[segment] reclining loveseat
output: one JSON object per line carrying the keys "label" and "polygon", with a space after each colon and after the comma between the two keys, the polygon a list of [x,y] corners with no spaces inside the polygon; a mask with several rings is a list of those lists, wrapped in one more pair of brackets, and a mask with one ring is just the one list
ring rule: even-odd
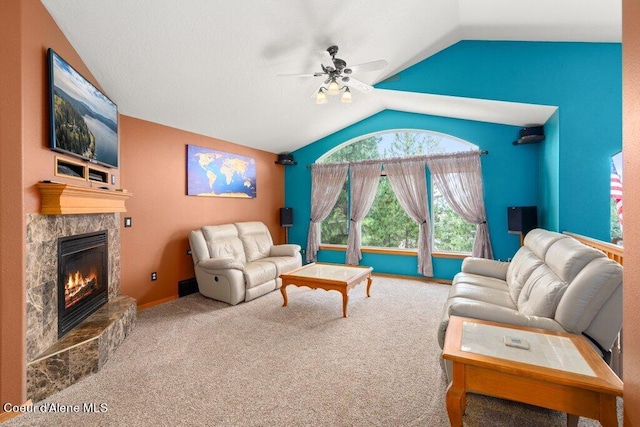
{"label": "reclining loveseat", "polygon": [[249,301],[281,287],[280,274],[288,272],[301,266],[302,262],[299,245],[293,244],[274,245],[268,228],[261,222],[240,222],[236,223],[203,227],[190,233],[189,239],[199,292],[207,297],[235,305],[243,301]]}
{"label": "reclining loveseat", "polygon": [[462,271],[455,276],[443,312],[438,334],[439,346],[443,347],[449,319],[452,315],[536,328],[585,335],[596,350],[606,358],[616,339],[622,326],[623,290],[622,284],[623,270],[621,265],[607,258],[602,252],[587,246],[567,235],[536,228],[526,235],[523,246],[517,251],[511,262],[504,262],[470,257],[463,260]]}

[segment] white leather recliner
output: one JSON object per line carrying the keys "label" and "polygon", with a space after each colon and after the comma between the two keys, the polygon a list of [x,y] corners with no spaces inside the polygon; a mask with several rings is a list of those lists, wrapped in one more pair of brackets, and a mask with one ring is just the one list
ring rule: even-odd
{"label": "white leather recliner", "polygon": [[540,229],[529,231],[524,240],[524,244],[509,263],[470,257],[463,260],[462,271],[455,276],[444,308],[438,334],[439,345],[443,347],[449,316],[453,315],[510,324],[585,335],[596,349],[604,356],[610,351],[622,327],[623,288],[622,284],[623,270],[622,266],[606,257],[602,252],[581,243],[567,235]]}
{"label": "white leather recliner", "polygon": [[203,227],[190,233],[189,239],[199,292],[205,296],[234,305],[244,301],[249,301],[281,287],[280,274],[290,271],[302,265],[301,246],[294,244],[274,245],[268,228],[261,222],[241,222],[230,224]]}

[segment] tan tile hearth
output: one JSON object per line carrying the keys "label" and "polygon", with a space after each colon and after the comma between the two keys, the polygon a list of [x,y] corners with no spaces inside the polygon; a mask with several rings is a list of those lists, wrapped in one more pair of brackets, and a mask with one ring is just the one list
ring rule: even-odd
{"label": "tan tile hearth", "polygon": [[136,301],[130,297],[121,295],[114,298],[86,319],[70,332],[34,360],[27,365],[27,396],[34,401],[42,400],[52,394],[65,388],[87,376],[100,370],[117,347],[128,335],[134,327],[136,318]]}

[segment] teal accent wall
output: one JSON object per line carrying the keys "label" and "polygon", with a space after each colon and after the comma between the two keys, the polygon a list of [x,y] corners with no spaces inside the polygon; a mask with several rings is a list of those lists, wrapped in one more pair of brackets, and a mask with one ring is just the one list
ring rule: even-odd
{"label": "teal accent wall", "polygon": [[[546,139],[543,143],[515,146],[511,143],[518,137],[518,127],[385,110],[293,152],[298,165],[287,167],[285,174],[285,204],[294,208],[296,222],[289,232],[289,241],[306,247],[310,206],[310,170],[306,167],[332,148],[346,141],[371,132],[410,128],[446,133],[468,141],[491,153],[482,159],[488,221],[495,257],[501,259],[511,258],[519,246],[519,237],[507,233],[506,207],[536,205],[540,207],[540,222],[549,229],[575,232],[603,240],[609,240],[609,157],[621,149],[621,45],[610,43],[558,43],[462,41],[401,72],[399,80],[377,85],[388,89],[558,106],[558,110],[545,125]],[[365,254],[362,264],[372,265],[376,271],[395,274],[418,275],[415,257],[372,254]],[[460,269],[460,260],[434,258],[434,277],[449,279]],[[344,262],[344,252],[320,251],[319,261]]]}
{"label": "teal accent wall", "polygon": [[559,195],[560,187],[560,178],[559,174],[560,170],[559,112],[557,110],[545,125],[545,141],[540,146],[541,153],[540,158],[540,199],[538,205],[539,227],[555,231],[561,231],[559,226],[560,216],[560,199]]}

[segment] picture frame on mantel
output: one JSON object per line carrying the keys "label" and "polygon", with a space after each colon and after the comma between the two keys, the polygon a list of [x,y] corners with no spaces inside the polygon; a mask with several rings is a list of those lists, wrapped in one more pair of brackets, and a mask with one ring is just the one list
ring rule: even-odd
{"label": "picture frame on mantel", "polygon": [[256,198],[256,163],[254,158],[244,156],[193,145],[186,145],[186,154],[187,184],[186,194],[191,196],[212,197]]}

